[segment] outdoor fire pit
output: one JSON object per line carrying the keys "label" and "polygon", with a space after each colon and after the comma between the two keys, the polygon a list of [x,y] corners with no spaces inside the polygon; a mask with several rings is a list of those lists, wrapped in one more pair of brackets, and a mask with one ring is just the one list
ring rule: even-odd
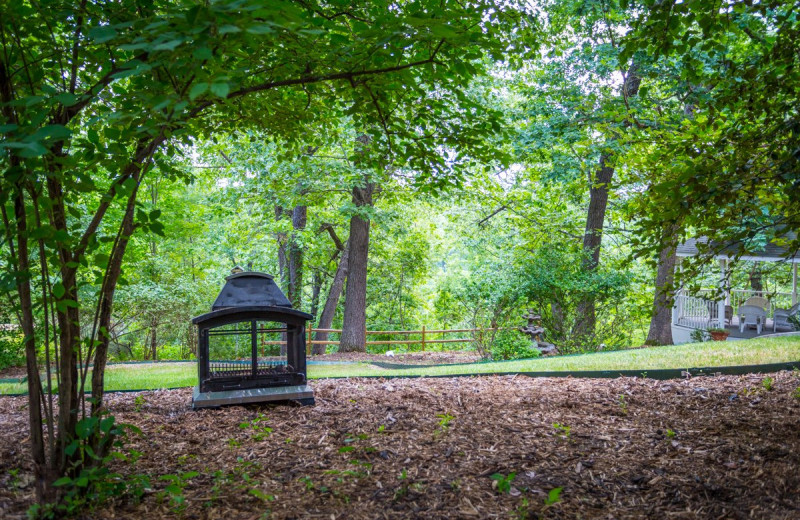
{"label": "outdoor fire pit", "polygon": [[291,304],[270,275],[257,272],[235,272],[226,278],[226,283],[213,305],[211,312],[195,317],[192,321],[198,328],[198,383],[193,396],[193,408],[198,408],[271,401],[297,401],[303,404],[314,404],[313,393],[306,380],[305,324],[313,316],[292,308]]}

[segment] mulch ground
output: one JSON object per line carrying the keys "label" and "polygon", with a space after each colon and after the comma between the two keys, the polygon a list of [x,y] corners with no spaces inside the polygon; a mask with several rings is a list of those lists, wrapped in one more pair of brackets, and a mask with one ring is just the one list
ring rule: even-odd
{"label": "mulch ground", "polygon": [[[727,518],[800,519],[800,400],[794,395],[800,383],[797,373],[776,373],[771,386],[760,376],[727,376],[664,381],[629,378],[606,380],[505,377],[371,380],[357,379],[314,381],[317,406],[256,406],[190,411],[190,390],[113,394],[108,402],[119,420],[137,425],[144,432],[128,445],[143,454],[133,466],[121,465],[117,469],[127,475],[148,474],[153,484],[139,503],[124,496],[86,515],[90,518],[148,519],[169,517],[193,519],[323,518],[332,519],[414,518],[707,519]],[[26,453],[26,400],[20,396],[0,399],[0,518],[20,518],[31,497],[30,468]],[[162,493],[168,483],[159,476],[185,474],[182,507]],[[545,498],[554,488],[564,488],[557,503],[545,506]],[[490,477],[515,474],[507,488]]]}

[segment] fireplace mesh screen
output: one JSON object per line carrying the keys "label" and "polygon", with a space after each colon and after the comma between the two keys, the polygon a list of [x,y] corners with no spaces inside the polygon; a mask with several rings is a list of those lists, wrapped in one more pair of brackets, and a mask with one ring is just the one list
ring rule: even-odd
{"label": "fireplace mesh screen", "polygon": [[258,321],[244,321],[209,329],[209,377],[214,378],[221,378],[235,376],[270,375],[292,372],[293,368],[288,364],[286,352],[287,342],[285,325],[281,323]]}

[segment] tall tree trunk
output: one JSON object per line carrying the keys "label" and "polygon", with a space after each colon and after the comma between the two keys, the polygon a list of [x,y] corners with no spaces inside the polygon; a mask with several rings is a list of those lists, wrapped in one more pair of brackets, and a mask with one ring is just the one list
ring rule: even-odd
{"label": "tall tree trunk", "polygon": [[[600,251],[602,240],[603,229],[608,202],[609,188],[614,173],[613,158],[613,152],[604,152],[600,156],[598,168],[593,179],[591,179],[590,198],[583,242],[583,256],[582,265],[585,272],[594,273],[599,265]],[[596,317],[595,299],[590,295],[578,305],[574,334],[578,336],[591,336],[595,333]],[[632,64],[628,70],[625,82],[622,87],[622,96],[626,100],[637,95],[641,81],[636,64]],[[622,126],[627,127],[631,124],[626,121]]]}
{"label": "tall tree trunk", "polygon": [[[34,467],[36,499],[40,502],[46,498],[46,494],[55,476],[51,472],[53,468],[52,463],[48,465],[44,442],[42,413],[43,393],[37,359],[33,305],[30,276],[29,242],[24,185],[20,179],[10,193],[5,193],[0,190],[0,196],[4,202],[0,206],[4,225],[7,235],[5,241],[8,248],[11,264],[16,268],[14,273],[20,302],[20,326],[24,336],[23,341],[26,360],[29,423],[30,431],[29,438]],[[15,98],[10,74],[5,60],[0,60],[0,99],[3,103],[1,109],[6,123],[19,123],[18,117],[10,102]],[[13,200],[15,229],[12,228],[5,203],[9,200]],[[8,159],[12,171],[21,167],[21,161],[15,154],[9,154]],[[16,250],[14,246],[14,235],[16,231]],[[44,312],[49,312],[45,307]]]}
{"label": "tall tree trunk", "polygon": [[[328,296],[318,323],[318,328],[323,329],[329,329],[332,325],[338,304],[348,272],[349,266],[349,256],[350,244],[349,239],[345,244],[339,261],[338,266],[329,290]],[[312,353],[315,355],[324,355],[326,352],[327,344],[317,344],[313,346]],[[317,332],[314,339],[317,341],[328,341],[329,334],[325,332]]]}
{"label": "tall tree trunk", "polygon": [[[78,356],[81,346],[76,267],[69,267],[79,261],[79,256],[65,246],[58,249],[59,261],[59,269],[64,293],[56,302],[56,306],[60,307],[57,317],[59,328],[60,370],[58,429],[59,433],[55,449],[54,460],[50,462],[62,475],[67,473],[71,456],[67,455],[66,450],[78,421],[80,398],[78,394]],[[47,191],[52,203],[50,214],[50,222],[54,229],[68,231],[62,186],[55,176],[47,178]]]}
{"label": "tall tree trunk", "polygon": [[317,315],[319,308],[319,302],[321,290],[322,282],[322,277],[318,270],[314,270],[312,278],[312,292],[310,304],[310,309],[309,313],[313,316]]}
{"label": "tall tree trunk", "polygon": [[748,274],[751,290],[759,293],[763,293],[764,289],[763,284],[763,277],[760,265],[754,261],[752,267]]}
{"label": "tall tree trunk", "polygon": [[[281,289],[288,292],[289,279],[287,254],[286,249],[287,235],[282,232],[277,232],[275,236],[278,248],[279,277]],[[280,206],[275,206],[274,210],[275,214],[275,220],[280,221],[283,217],[285,210]]]}
{"label": "tall tree trunk", "polygon": [[[358,215],[353,215],[350,220],[348,275],[347,280],[343,323],[339,349],[342,352],[366,352],[366,304],[367,270],[369,243],[369,231],[370,221]],[[367,182],[364,187],[353,187],[353,202],[358,207],[371,206],[374,187],[373,183]]]}
{"label": "tall tree trunk", "polygon": [[[603,153],[600,158],[600,166],[596,174],[590,189],[590,199],[583,242],[583,252],[582,267],[588,273],[593,273],[597,268],[599,264],[600,249],[602,241],[602,230],[606,214],[609,191],[608,187],[615,169],[607,164],[611,159],[611,154]],[[595,329],[596,319],[595,300],[590,295],[577,306],[577,317],[575,327],[575,334],[581,336],[593,335]]]}
{"label": "tall tree trunk", "polygon": [[[672,309],[674,301],[674,273],[677,259],[676,252],[676,245],[674,240],[667,243],[660,251],[655,281],[655,286],[653,308],[649,330],[646,343],[650,345],[669,345],[673,344],[672,329]],[[673,237],[676,230],[673,226]]]}
{"label": "tall tree trunk", "polygon": [[300,309],[302,302],[303,272],[303,248],[300,243],[299,236],[299,232],[305,229],[307,221],[307,207],[302,205],[297,205],[292,211],[292,226],[294,231],[290,238],[288,252],[288,298],[295,309]]}
{"label": "tall tree trunk", "polygon": [[37,362],[37,358],[32,296],[30,282],[28,277],[30,266],[28,244],[28,228],[23,188],[20,187],[14,202],[15,216],[17,227],[17,251],[11,250],[12,256],[17,255],[17,287],[20,300],[21,326],[24,337],[26,360],[27,384],[30,402],[28,407],[30,427],[30,442],[33,458],[36,483],[35,487],[37,500],[43,500],[55,475],[51,464],[49,468],[46,459],[43,431],[42,409],[39,403],[43,402],[41,381]]}

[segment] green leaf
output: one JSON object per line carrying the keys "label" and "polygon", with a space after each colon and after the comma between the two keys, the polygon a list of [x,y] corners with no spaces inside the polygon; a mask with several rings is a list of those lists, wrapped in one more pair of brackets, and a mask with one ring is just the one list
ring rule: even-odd
{"label": "green leaf", "polygon": [[87,130],[87,139],[92,143],[97,145],[100,141],[99,135],[96,129],[91,128]]}
{"label": "green leaf", "polygon": [[197,83],[190,88],[189,97],[192,101],[207,91],[209,87],[209,83],[202,82],[201,83]]}
{"label": "green leaf", "polygon": [[213,54],[211,50],[207,47],[197,47],[193,52],[193,56],[198,59],[204,60],[208,60],[213,58]]}
{"label": "green leaf", "polygon": [[270,24],[262,23],[252,25],[246,29],[247,32],[253,34],[266,34],[271,33],[274,31]]}
{"label": "green leaf", "polygon": [[152,222],[149,227],[152,232],[160,236],[165,236],[164,231],[164,225],[160,222]]}
{"label": "green leaf", "polygon": [[548,497],[545,500],[545,505],[551,505],[556,503],[560,501],[560,497],[564,487],[558,487],[553,489],[548,493]]}
{"label": "green leaf", "polygon": [[224,99],[228,96],[229,92],[229,87],[228,83],[220,82],[211,84],[211,92],[217,96]]}
{"label": "green leaf", "polygon": [[153,48],[154,51],[160,51],[165,50],[172,51],[184,42],[184,39],[176,39],[164,42],[155,45]]}
{"label": "green leaf", "polygon": [[55,97],[55,100],[62,104],[64,107],[69,107],[77,103],[79,97],[71,93],[64,92],[60,94]]}
{"label": "green leaf", "polygon": [[98,423],[98,417],[88,417],[80,420],[76,425],[76,433],[79,439],[86,439],[92,434],[96,427]]}
{"label": "green leaf", "polygon": [[72,483],[74,481],[69,477],[65,476],[56,480],[52,485],[55,487],[59,487],[67,485]]}
{"label": "green leaf", "polygon": [[58,282],[52,286],[52,294],[58,299],[62,298],[64,296],[65,292],[65,288],[61,282]]}
{"label": "green leaf", "polygon": [[107,26],[102,26],[96,27],[88,31],[89,37],[93,39],[97,43],[104,43],[111,40],[116,37],[118,33],[114,28]]}
{"label": "green leaf", "polygon": [[108,266],[109,259],[109,255],[105,253],[99,253],[94,256],[93,263],[99,267],[104,268]]}
{"label": "green leaf", "polygon": [[77,440],[73,440],[65,449],[65,453],[70,457],[74,455],[74,454],[77,450],[79,446],[79,444]]}
{"label": "green leaf", "polygon": [[220,35],[224,35],[224,34],[241,32],[240,28],[234,25],[224,25],[220,27],[218,31]]}

